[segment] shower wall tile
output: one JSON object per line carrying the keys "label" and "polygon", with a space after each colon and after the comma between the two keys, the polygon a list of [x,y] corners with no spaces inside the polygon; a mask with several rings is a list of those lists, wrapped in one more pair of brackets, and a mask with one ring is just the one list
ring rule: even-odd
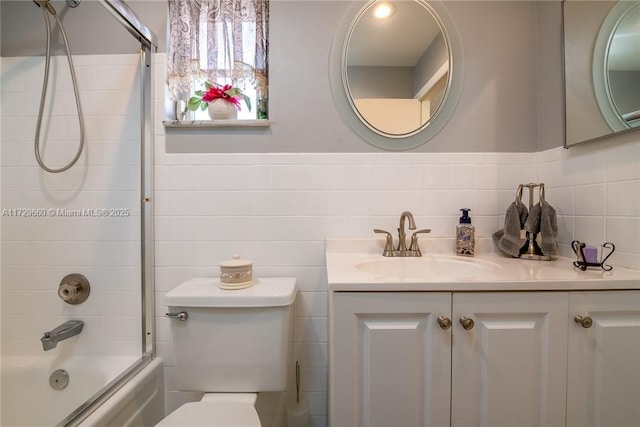
{"label": "shower wall tile", "polygon": [[[28,292],[37,291],[41,292],[46,291],[50,293],[57,290],[59,279],[68,274],[68,266],[29,266],[3,265],[2,276],[2,291],[6,292],[22,290]],[[131,290],[131,284],[139,281],[140,270],[137,266],[131,267],[122,267],[115,269],[111,267],[85,266],[75,270],[87,278],[91,277],[92,292],[119,292]],[[65,305],[66,310],[73,307]],[[25,281],[24,277],[29,277],[29,281]]]}
{"label": "shower wall tile", "polygon": [[[140,354],[141,323],[140,318],[140,241],[139,94],[134,90],[139,78],[139,55],[82,56],[74,57],[85,118],[86,140],[85,150],[78,164],[63,174],[46,174],[36,166],[33,150],[40,87],[43,71],[43,58],[3,58],[1,65],[2,175],[2,210],[32,209],[41,212],[34,216],[2,215],[2,353],[24,356],[42,354],[42,346],[38,339],[43,333],[72,318],[80,318],[86,322],[82,334],[66,341],[53,350],[54,356],[112,355],[136,357]],[[49,165],[57,168],[75,155],[80,134],[74,96],[65,56],[58,56],[53,59],[44,123],[41,134],[43,156]],[[61,278],[70,273],[81,273],[91,282],[91,296],[85,303],[77,306],[66,304],[56,295]],[[95,209],[117,209],[121,215],[95,216],[87,212]]]}

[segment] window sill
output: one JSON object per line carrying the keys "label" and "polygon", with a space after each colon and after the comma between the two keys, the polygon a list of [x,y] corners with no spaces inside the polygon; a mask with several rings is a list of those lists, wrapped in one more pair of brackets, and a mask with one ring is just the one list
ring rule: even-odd
{"label": "window sill", "polygon": [[163,121],[164,128],[191,129],[216,128],[263,128],[270,127],[270,122],[266,119],[244,120],[228,120],[186,120],[167,120]]}

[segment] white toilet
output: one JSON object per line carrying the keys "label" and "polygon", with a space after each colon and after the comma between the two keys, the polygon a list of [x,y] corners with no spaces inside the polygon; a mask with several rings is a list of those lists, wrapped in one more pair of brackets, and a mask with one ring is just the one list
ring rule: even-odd
{"label": "white toilet", "polygon": [[260,427],[260,421],[254,406],[258,391],[284,391],[286,387],[287,359],[290,340],[293,304],[297,291],[295,278],[268,278],[254,279],[254,286],[239,290],[224,290],[219,288],[219,280],[211,278],[196,278],[183,283],[165,295],[165,304],[170,308],[167,316],[172,318],[171,323],[176,367],[175,379],[178,390],[206,392],[201,401],[184,404],[156,425],[160,427],[193,427],[198,426],[221,427]]}

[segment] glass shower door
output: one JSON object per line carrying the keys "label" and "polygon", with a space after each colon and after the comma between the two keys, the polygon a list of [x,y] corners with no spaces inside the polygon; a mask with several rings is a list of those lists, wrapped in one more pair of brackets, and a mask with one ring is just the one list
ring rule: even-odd
{"label": "glass shower door", "polygon": [[[41,9],[31,2],[2,2],[2,24],[24,28],[7,41],[3,38],[0,86],[2,96],[1,185],[1,257],[2,425],[62,425],[100,396],[106,388],[151,357],[150,286],[151,281],[150,246],[150,167],[150,47],[132,36],[101,2],[84,2],[72,10],[62,2],[54,2],[69,38],[85,123],[85,146],[78,163],[63,173],[47,173],[37,165],[34,156],[34,140],[44,69],[45,36]],[[73,156],[81,137],[71,76],[65,53],[54,43],[47,97],[41,124],[40,150],[46,165],[61,167]],[[42,36],[39,45],[31,44],[25,34],[30,30]],[[87,298],[77,304],[75,293]]]}

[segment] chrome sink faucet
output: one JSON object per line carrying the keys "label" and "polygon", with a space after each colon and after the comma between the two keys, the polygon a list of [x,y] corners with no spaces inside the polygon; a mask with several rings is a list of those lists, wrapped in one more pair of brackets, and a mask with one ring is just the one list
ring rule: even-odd
{"label": "chrome sink faucet", "polygon": [[418,239],[417,235],[423,233],[430,233],[431,229],[423,229],[414,232],[411,237],[411,241],[409,249],[407,249],[406,242],[405,221],[409,219],[409,230],[415,230],[416,226],[414,218],[411,212],[406,211],[401,214],[398,232],[398,245],[394,249],[393,238],[389,232],[379,229],[374,229],[374,233],[381,233],[386,234],[386,241],[383,256],[392,257],[418,257],[422,256],[421,252],[419,248]]}
{"label": "chrome sink faucet", "polygon": [[55,348],[58,342],[72,337],[79,334],[82,330],[85,322],[78,320],[71,320],[62,324],[50,331],[44,333],[41,339],[44,352]]}
{"label": "chrome sink faucet", "polygon": [[408,219],[409,221],[409,230],[415,230],[416,228],[415,221],[412,213],[408,211],[404,211],[400,217],[400,221],[398,231],[398,235],[399,239],[396,251],[407,251],[406,242],[405,224],[405,220]]}

